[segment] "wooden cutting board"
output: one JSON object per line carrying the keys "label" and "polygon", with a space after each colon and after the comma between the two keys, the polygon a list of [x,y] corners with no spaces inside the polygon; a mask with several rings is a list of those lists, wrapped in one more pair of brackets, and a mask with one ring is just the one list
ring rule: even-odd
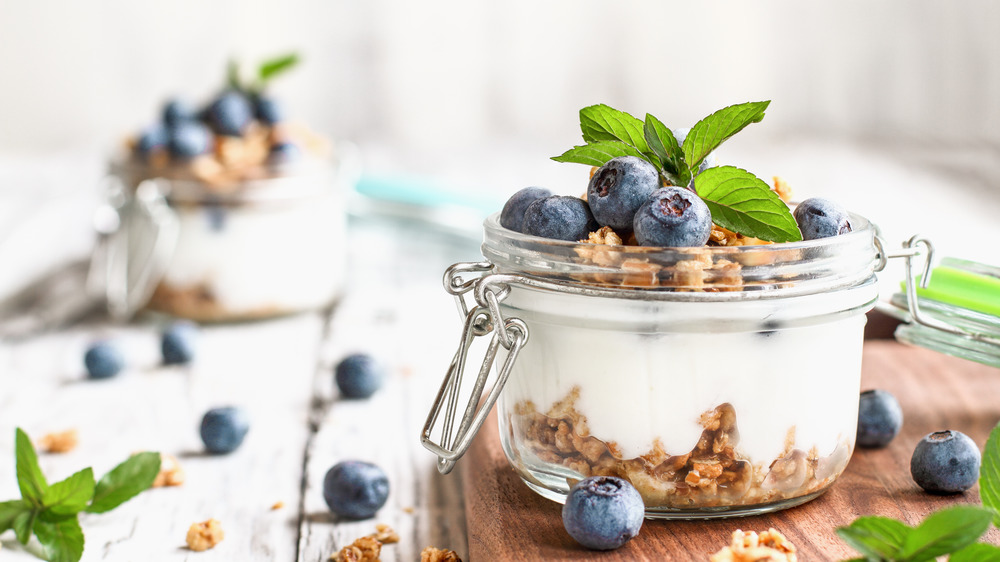
{"label": "wooden cutting board", "polygon": [[[991,429],[1000,419],[1000,369],[889,341],[867,341],[864,350],[862,388],[884,388],[896,395],[904,411],[904,428],[887,448],[874,450],[857,449],[845,472],[826,494],[802,506],[766,515],[734,519],[699,521],[646,520],[639,536],[615,552],[594,552],[583,549],[563,530],[560,505],[539,496],[527,488],[510,467],[500,447],[495,410],[481,430],[465,458],[460,463],[464,484],[470,557],[473,562],[497,560],[523,561],[591,560],[708,560],[710,555],[729,543],[731,533],[737,529],[762,531],[774,526],[796,545],[800,560],[840,560],[857,556],[833,531],[862,515],[879,515],[897,518],[913,526],[936,508],[979,501],[978,486],[957,496],[934,496],[923,492],[910,478],[909,463],[913,448],[923,435],[937,430],[954,429],[966,433],[982,447]],[[1000,545],[1000,530],[992,528],[984,539]]]}

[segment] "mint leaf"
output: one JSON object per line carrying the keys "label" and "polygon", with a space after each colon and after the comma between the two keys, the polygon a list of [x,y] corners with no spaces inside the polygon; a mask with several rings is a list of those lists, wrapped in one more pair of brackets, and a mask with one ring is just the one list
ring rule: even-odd
{"label": "mint leaf", "polygon": [[1000,548],[992,545],[981,543],[974,543],[950,555],[948,559],[949,562],[1000,562]]}
{"label": "mint leaf", "polygon": [[997,425],[991,432],[985,445],[982,457],[979,480],[981,501],[985,507],[993,509],[995,513],[993,519],[993,524],[1000,527],[1000,425]]}
{"label": "mint leaf", "polygon": [[27,543],[33,530],[38,513],[38,509],[33,508],[22,512],[13,519],[11,526],[15,532],[17,540],[23,545]]}
{"label": "mint leaf", "polygon": [[62,481],[51,485],[42,498],[46,510],[56,515],[73,515],[83,510],[94,496],[95,483],[92,469],[88,467],[74,474]]}
{"label": "mint leaf", "polygon": [[38,508],[42,505],[43,497],[48,487],[46,480],[40,469],[36,452],[27,434],[22,429],[16,428],[16,471],[19,487],[23,498]]}
{"label": "mint leaf", "polygon": [[901,555],[907,560],[914,562],[934,559],[938,556],[959,550],[977,541],[989,527],[994,514],[992,510],[973,505],[961,505],[940,510],[931,514],[907,536]]}
{"label": "mint leaf", "polygon": [[698,196],[709,206],[714,223],[744,235],[775,242],[801,241],[801,233],[787,205],[761,180],[745,170],[731,166],[722,166],[707,169],[695,177],[695,189]]}
{"label": "mint leaf", "polygon": [[847,527],[841,527],[836,530],[837,534],[854,549],[869,557],[889,560],[898,558],[900,552],[906,539],[913,529],[898,521],[890,518],[874,516],[858,518]]}
{"label": "mint leaf", "polygon": [[683,146],[684,155],[689,167],[693,170],[698,169],[704,158],[730,137],[737,133],[750,124],[759,122],[763,119],[765,110],[771,101],[751,102],[730,106],[719,110],[695,124],[686,136]]}
{"label": "mint leaf", "polygon": [[78,562],[82,556],[85,543],[83,534],[77,517],[73,516],[56,522],[38,521],[35,527],[35,534],[44,548],[48,562]]}
{"label": "mint leaf", "polygon": [[649,152],[644,133],[644,126],[643,122],[627,113],[614,109],[604,104],[599,104],[580,109],[581,128],[584,140],[588,143],[618,140],[634,148],[642,155]]}
{"label": "mint leaf", "polygon": [[300,58],[297,53],[291,53],[264,61],[258,68],[258,77],[261,82],[267,82],[275,76],[289,70],[299,64]]}
{"label": "mint leaf", "polygon": [[665,176],[674,185],[687,186],[691,179],[691,172],[685,161],[683,153],[671,130],[651,114],[647,114],[644,126],[644,134],[648,147],[659,160],[658,168],[662,168]]}
{"label": "mint leaf", "polygon": [[31,510],[31,505],[24,500],[12,500],[0,503],[0,533],[12,528],[14,520],[23,513]]}
{"label": "mint leaf", "polygon": [[634,156],[646,159],[644,155],[634,148],[618,141],[601,141],[575,147],[558,156],[550,158],[558,162],[568,162],[585,164],[593,166],[602,166],[613,158],[621,156]]}
{"label": "mint leaf", "polygon": [[153,452],[145,452],[134,455],[114,468],[102,477],[95,487],[92,503],[85,510],[91,513],[103,513],[114,508],[137,495],[151,486],[160,469],[161,458],[159,453]]}

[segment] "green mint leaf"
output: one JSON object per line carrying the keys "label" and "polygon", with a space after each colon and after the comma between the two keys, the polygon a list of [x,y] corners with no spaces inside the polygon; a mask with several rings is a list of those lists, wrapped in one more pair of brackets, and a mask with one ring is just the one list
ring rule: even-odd
{"label": "green mint leaf", "polygon": [[31,511],[31,505],[23,499],[21,500],[12,500],[0,503],[0,534],[12,528],[14,520],[20,515],[25,512]]}
{"label": "green mint leaf", "polygon": [[730,137],[737,133],[750,124],[759,122],[763,119],[765,110],[771,101],[762,102],[751,102],[730,106],[719,110],[695,124],[686,136],[683,147],[686,162],[692,171],[698,169],[704,158]]}
{"label": "green mint leaf", "polygon": [[949,562],[1000,562],[1000,548],[989,544],[979,543],[974,543],[953,553],[948,559]]}
{"label": "green mint leaf", "polygon": [[581,128],[584,140],[588,143],[593,143],[601,141],[620,141],[634,148],[642,155],[650,152],[645,139],[643,122],[627,113],[614,109],[604,104],[588,106],[580,110]]}
{"label": "green mint leaf", "polygon": [[695,190],[699,197],[709,206],[714,223],[744,235],[775,242],[790,242],[802,240],[801,233],[787,205],[761,180],[745,170],[731,166],[722,166],[707,169],[695,177]]}
{"label": "green mint leaf", "polygon": [[56,522],[37,521],[35,528],[35,534],[44,548],[48,562],[78,562],[82,556],[85,544],[84,536],[77,517],[73,516]]}
{"label": "green mint leaf", "polygon": [[134,455],[114,468],[102,477],[95,487],[92,503],[85,510],[91,513],[103,513],[113,509],[151,486],[160,469],[161,458],[158,452],[144,452]]}
{"label": "green mint leaf", "polygon": [[258,68],[258,77],[261,82],[265,83],[274,77],[291,69],[300,62],[300,58],[297,53],[291,53],[264,61]]}
{"label": "green mint leaf", "polygon": [[981,464],[979,481],[981,499],[983,506],[993,509],[995,513],[993,520],[994,525],[1000,526],[1000,425],[997,425],[991,432],[984,448]]}
{"label": "green mint leaf", "polygon": [[993,510],[971,505],[961,505],[940,510],[931,514],[907,536],[901,555],[905,559],[912,562],[931,560],[941,555],[957,551],[977,541],[989,527],[994,514]]}
{"label": "green mint leaf", "polygon": [[898,521],[890,518],[874,516],[858,518],[848,526],[839,528],[835,531],[848,545],[870,558],[891,560],[898,558],[906,539],[913,529]]}
{"label": "green mint leaf", "polygon": [[643,131],[648,147],[659,160],[659,168],[662,168],[665,176],[673,185],[687,186],[691,179],[691,172],[685,161],[683,152],[671,130],[651,114],[647,114]]}
{"label": "green mint leaf", "polygon": [[42,505],[44,495],[48,488],[46,480],[40,469],[36,452],[27,434],[22,429],[16,428],[16,472],[22,497],[34,506],[38,507]]}
{"label": "green mint leaf", "polygon": [[62,481],[51,485],[42,498],[46,510],[56,515],[73,515],[83,510],[94,496],[95,482],[92,469],[88,467],[74,474]]}
{"label": "green mint leaf", "polygon": [[23,545],[27,544],[33,530],[39,512],[37,508],[32,508],[27,511],[22,512],[14,518],[11,525],[15,532],[17,540]]}
{"label": "green mint leaf", "polygon": [[645,159],[645,156],[633,147],[618,141],[600,141],[589,144],[577,146],[551,159],[558,162],[568,162],[585,164],[593,166],[602,166],[613,158],[621,156],[634,156]]}

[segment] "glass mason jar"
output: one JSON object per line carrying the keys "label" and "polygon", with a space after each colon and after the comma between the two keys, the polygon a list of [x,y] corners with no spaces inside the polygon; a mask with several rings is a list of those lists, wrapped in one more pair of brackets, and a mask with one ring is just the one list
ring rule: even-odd
{"label": "glass mason jar", "polygon": [[[448,290],[459,297],[466,317],[465,337],[424,431],[424,444],[442,458],[440,469],[447,472],[485,416],[482,408],[471,418],[491,364],[497,363],[498,381],[486,402],[496,399],[501,442],[508,461],[528,486],[546,498],[563,501],[575,480],[592,475],[614,475],[630,481],[644,498],[647,517],[692,518],[746,515],[786,508],[810,500],[825,491],[845,469],[855,445],[865,313],[875,305],[878,291],[874,274],[882,259],[872,223],[852,214],[853,232],[836,237],[795,243],[733,247],[657,248],[565,242],[523,235],[501,227],[496,214],[485,221],[484,263],[454,265],[445,278]],[[429,435],[444,402],[456,402],[470,342],[480,335],[493,338],[458,434],[434,443]],[[461,295],[472,291],[477,304],[470,309]],[[470,273],[486,274],[476,279],[462,279]]]}
{"label": "glass mason jar", "polygon": [[335,301],[345,277],[346,247],[345,175],[342,163],[312,161],[290,168],[277,169],[219,188],[189,174],[155,174],[143,164],[128,160],[112,163],[108,199],[118,218],[118,228],[103,240],[103,261],[107,264],[106,289],[111,313],[124,318],[143,308],[197,321],[230,321],[263,318],[317,308]]}

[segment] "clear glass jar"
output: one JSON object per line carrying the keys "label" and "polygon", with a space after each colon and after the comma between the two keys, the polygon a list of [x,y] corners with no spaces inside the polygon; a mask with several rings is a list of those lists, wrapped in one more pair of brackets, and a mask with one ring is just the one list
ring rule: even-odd
{"label": "clear glass jar", "polygon": [[111,165],[111,177],[117,182],[111,196],[122,222],[116,235],[121,269],[108,277],[124,277],[109,283],[109,305],[123,316],[144,308],[198,321],[230,321],[263,318],[326,306],[338,297],[345,277],[346,247],[345,175],[341,164],[313,160],[291,168],[281,168],[225,186],[213,186],[187,173],[167,174],[155,173],[146,166],[128,159]]}
{"label": "clear glass jar", "polygon": [[496,346],[496,365],[502,365],[498,409],[501,442],[508,460],[527,485],[543,496],[562,502],[575,480],[592,475],[615,475],[629,480],[644,498],[648,517],[695,518],[754,514],[798,505],[824,492],[844,470],[853,451],[856,433],[865,314],[878,299],[874,272],[879,263],[874,226],[861,216],[852,215],[853,232],[833,238],[775,245],[670,249],[572,243],[526,236],[501,227],[496,214],[486,221],[483,251],[489,271],[474,284],[476,299],[493,327],[502,326],[520,341]]}

